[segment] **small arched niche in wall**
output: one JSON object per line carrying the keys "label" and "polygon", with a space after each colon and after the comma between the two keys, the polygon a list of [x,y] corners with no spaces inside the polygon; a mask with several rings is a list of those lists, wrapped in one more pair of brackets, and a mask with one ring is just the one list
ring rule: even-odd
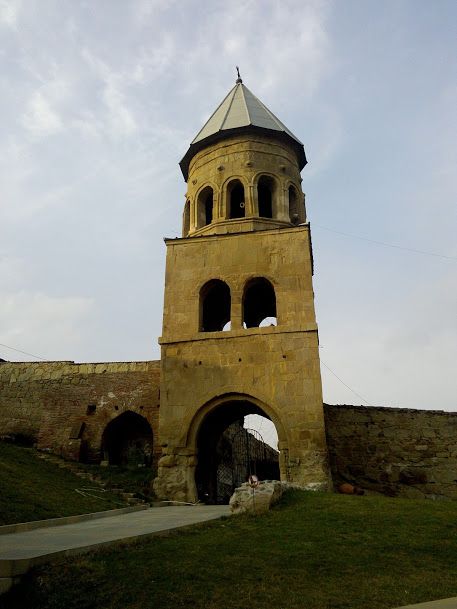
{"label": "small arched niche in wall", "polygon": [[209,186],[207,186],[199,193],[197,201],[197,227],[201,228],[212,223],[213,219],[214,194],[213,189]]}
{"label": "small arched niche in wall", "polygon": [[276,298],[273,285],[266,278],[260,277],[249,280],[244,288],[243,303],[243,324],[244,328],[263,327],[277,325]]}
{"label": "small arched niche in wall", "polygon": [[229,325],[231,318],[231,295],[229,286],[221,280],[213,279],[206,283],[200,290],[200,319],[199,330],[203,332],[210,332],[221,331],[230,329]]}
{"label": "small arched niche in wall", "polygon": [[245,196],[244,187],[242,183],[238,180],[233,180],[228,184],[227,191],[227,195],[228,215],[229,219],[241,218],[245,218]]}

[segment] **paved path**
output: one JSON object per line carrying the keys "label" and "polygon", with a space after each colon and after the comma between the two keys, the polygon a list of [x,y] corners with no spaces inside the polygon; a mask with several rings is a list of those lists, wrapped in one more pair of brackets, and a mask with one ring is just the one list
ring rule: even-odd
{"label": "paved path", "polygon": [[457,609],[457,597],[450,598],[418,604],[405,606],[398,608],[399,609]]}
{"label": "paved path", "polygon": [[[0,594],[8,590],[16,577],[23,574],[35,565],[49,562],[58,557],[87,552],[99,547],[131,542],[141,538],[160,534],[175,529],[219,518],[230,514],[229,506],[205,506],[175,506],[154,508],[70,524],[0,535]],[[399,609],[457,609],[457,597],[415,605],[408,605]]]}
{"label": "paved path", "polygon": [[158,534],[174,529],[208,521],[229,514],[229,506],[206,506],[176,506],[152,508],[136,512],[36,530],[0,535],[0,578],[11,578],[24,573],[32,566],[50,561],[59,556],[86,552],[101,546],[134,541],[142,537]]}

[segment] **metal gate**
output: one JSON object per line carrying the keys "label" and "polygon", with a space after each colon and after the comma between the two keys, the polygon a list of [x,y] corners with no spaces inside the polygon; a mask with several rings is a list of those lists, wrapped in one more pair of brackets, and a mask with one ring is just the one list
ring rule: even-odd
{"label": "metal gate", "polygon": [[247,481],[250,475],[258,475],[263,465],[267,460],[267,452],[264,440],[258,431],[246,428],[242,428],[234,434],[231,439],[230,450],[225,452],[223,458],[219,461],[217,469],[217,503],[227,503],[235,488]]}

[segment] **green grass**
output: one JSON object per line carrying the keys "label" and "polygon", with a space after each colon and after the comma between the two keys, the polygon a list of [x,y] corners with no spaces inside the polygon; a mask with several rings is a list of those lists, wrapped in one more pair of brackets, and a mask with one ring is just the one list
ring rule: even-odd
{"label": "green grass", "polygon": [[132,492],[144,499],[149,500],[153,499],[152,483],[156,475],[156,470],[151,468],[145,468],[117,466],[101,467],[98,465],[85,465],[79,464],[80,468],[100,477],[107,486],[107,488],[121,488],[127,492]]}
{"label": "green grass", "polygon": [[457,503],[407,500],[371,496],[357,497],[330,494],[293,492],[288,494],[278,508],[262,516],[245,516],[226,519],[117,550],[105,551],[37,569],[19,586],[0,599],[0,609],[21,609],[28,606],[37,609],[200,609],[382,609],[457,595]]}
{"label": "green grass", "polygon": [[[109,493],[103,493],[100,487],[78,477],[66,470],[44,461],[38,457],[34,449],[21,447],[11,444],[0,442],[0,525],[100,511],[126,506],[121,499]],[[99,498],[82,496],[74,490],[83,488],[89,488],[98,489],[94,492]]]}

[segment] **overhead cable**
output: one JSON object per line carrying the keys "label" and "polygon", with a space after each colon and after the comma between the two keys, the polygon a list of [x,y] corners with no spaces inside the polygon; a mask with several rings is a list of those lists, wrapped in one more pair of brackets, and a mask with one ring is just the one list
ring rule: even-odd
{"label": "overhead cable", "polygon": [[368,406],[372,406],[372,404],[348,385],[345,382],[320,358],[320,361],[329,371],[332,374],[347,388],[357,396],[365,402]]}
{"label": "overhead cable", "polygon": [[333,229],[317,224],[313,223],[313,226],[324,230],[345,236],[358,239],[396,249],[398,249],[418,254],[431,256],[453,261],[457,263],[457,257],[425,251],[398,245],[353,234]]}
{"label": "overhead cable", "polygon": [[43,358],[43,357],[32,354],[13,347],[9,346],[5,344],[0,343],[0,346],[3,347],[10,349],[19,353],[39,359],[45,361],[50,361],[46,358]]}

